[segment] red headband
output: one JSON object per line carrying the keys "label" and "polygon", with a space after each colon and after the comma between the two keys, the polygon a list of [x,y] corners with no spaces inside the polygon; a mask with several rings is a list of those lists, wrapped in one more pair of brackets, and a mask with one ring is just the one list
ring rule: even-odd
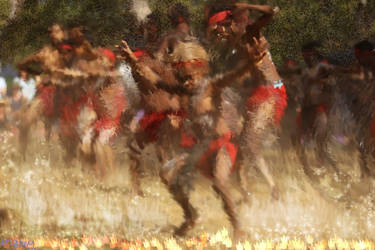
{"label": "red headband", "polygon": [[103,52],[106,57],[113,63],[117,62],[116,61],[116,57],[114,53],[110,50],[108,49],[104,49]]}
{"label": "red headband", "polygon": [[289,60],[285,62],[285,66],[287,67],[292,66],[296,66],[296,64],[293,60]]}
{"label": "red headband", "polygon": [[180,23],[184,23],[185,21],[183,17],[182,16],[178,16],[178,22]]}
{"label": "red headband", "polygon": [[329,61],[326,59],[324,59],[320,61],[321,63],[325,64],[329,64]]}
{"label": "red headband", "polygon": [[173,63],[172,65],[175,67],[179,67],[194,66],[200,67],[205,66],[208,62],[204,60],[193,59],[193,60],[188,61],[184,62],[180,61],[180,62]]}
{"label": "red headband", "polygon": [[72,50],[73,49],[72,46],[71,46],[67,44],[60,44],[59,47],[61,49],[68,50]]}
{"label": "red headband", "polygon": [[215,14],[209,18],[209,25],[212,25],[217,24],[217,23],[222,21],[228,18],[228,16],[232,15],[232,12],[229,10],[224,10],[226,11],[222,11]]}

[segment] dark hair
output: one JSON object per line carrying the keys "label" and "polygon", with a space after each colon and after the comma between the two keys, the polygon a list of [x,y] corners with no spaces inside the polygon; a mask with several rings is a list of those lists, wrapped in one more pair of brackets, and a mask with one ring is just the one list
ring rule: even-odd
{"label": "dark hair", "polygon": [[159,28],[159,31],[162,27],[161,14],[159,11],[155,11],[151,13],[152,14],[147,15],[146,20],[147,23],[151,23],[155,25]]}
{"label": "dark hair", "polygon": [[168,12],[168,17],[170,20],[173,26],[176,26],[183,21],[184,22],[189,23],[190,19],[190,13],[188,8],[184,5],[180,3],[177,3],[171,7]]}
{"label": "dark hair", "polygon": [[301,48],[302,51],[310,51],[321,47],[321,43],[320,43],[316,41],[310,41],[312,42],[305,43]]}
{"label": "dark hair", "polygon": [[363,40],[359,42],[354,45],[354,48],[357,49],[361,50],[362,51],[373,51],[374,49],[374,44],[371,42],[367,40]]}
{"label": "dark hair", "polygon": [[67,42],[70,45],[75,46],[79,46],[83,44],[86,40],[85,36],[84,35],[81,30],[81,27],[75,27],[68,30],[68,37],[69,35]]}

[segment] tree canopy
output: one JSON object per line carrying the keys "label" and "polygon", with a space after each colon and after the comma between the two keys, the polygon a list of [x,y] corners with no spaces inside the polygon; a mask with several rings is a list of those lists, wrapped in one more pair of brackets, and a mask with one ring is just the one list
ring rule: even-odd
{"label": "tree canopy", "polygon": [[[110,46],[117,44],[124,38],[131,41],[137,39],[137,20],[131,10],[132,0],[12,0],[0,0],[0,61],[14,63],[26,55],[31,53],[40,48],[48,41],[48,27],[55,22],[70,26],[83,26],[87,28],[88,37],[95,45]],[[300,46],[307,41],[316,40],[322,43],[324,48],[327,52],[348,49],[356,42],[362,39],[374,40],[375,34],[375,1],[368,1],[366,5],[362,4],[363,0],[258,0],[248,2],[280,6],[281,11],[275,18],[274,22],[266,28],[265,34],[271,45],[273,57],[276,63],[280,64],[287,59],[301,60],[300,53]],[[192,24],[199,35],[204,28],[205,23],[204,16],[204,7],[211,0],[149,0],[151,9],[159,13],[164,32],[169,29],[166,13],[167,9],[176,2],[181,2],[188,6],[191,11]],[[16,13],[10,18],[12,1],[18,2]]]}

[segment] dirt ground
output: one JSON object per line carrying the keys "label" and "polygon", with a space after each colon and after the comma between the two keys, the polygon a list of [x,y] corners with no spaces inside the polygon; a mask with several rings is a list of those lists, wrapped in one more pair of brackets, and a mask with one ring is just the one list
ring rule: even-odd
{"label": "dirt ground", "polygon": [[[117,159],[116,170],[106,180],[97,180],[91,170],[82,168],[79,164],[65,165],[62,159],[62,150],[56,138],[47,143],[44,139],[41,128],[36,128],[26,162],[20,163],[16,148],[15,136],[3,131],[0,137],[0,182],[1,234],[2,238],[15,236],[31,238],[44,237],[68,237],[83,235],[114,235],[131,240],[158,235],[170,237],[174,226],[180,225],[183,220],[182,210],[173,200],[158,176],[158,167],[153,147],[147,147],[143,154],[144,175],[141,182],[144,197],[137,196],[131,189],[125,143],[125,138],[121,137],[114,141]],[[319,239],[323,238],[338,237],[348,239],[375,239],[375,227],[374,180],[370,178],[361,180],[359,176],[358,153],[350,145],[343,146],[332,143],[331,147],[339,164],[339,168],[350,176],[349,180],[342,181],[330,171],[322,172],[313,182],[305,176],[293,147],[286,146],[282,148],[277,143],[263,152],[280,189],[280,201],[271,200],[270,190],[261,174],[255,168],[248,172],[250,200],[242,203],[240,192],[234,190],[241,222],[241,227],[247,234],[249,240],[270,239],[277,239],[285,236],[303,238],[309,236]],[[190,237],[204,233],[214,233],[226,227],[231,232],[230,224],[223,210],[221,201],[210,186],[210,182],[196,172],[190,191],[191,201],[200,213],[199,223],[188,233]],[[315,159],[309,149],[309,162],[318,170]],[[237,180],[235,175],[232,180],[236,189]]]}

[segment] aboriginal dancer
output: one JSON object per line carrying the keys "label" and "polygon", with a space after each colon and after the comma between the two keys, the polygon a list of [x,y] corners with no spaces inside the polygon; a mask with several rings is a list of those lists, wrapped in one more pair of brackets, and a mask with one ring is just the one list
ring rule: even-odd
{"label": "aboriginal dancer", "polygon": [[[180,97],[184,90],[175,76],[173,71],[178,71],[180,67],[179,63],[169,59],[177,44],[181,42],[186,43],[198,43],[197,39],[193,36],[189,24],[189,18],[190,14],[186,6],[177,3],[168,10],[168,16],[174,29],[170,32],[162,37],[160,46],[154,52],[158,39],[154,36],[145,36],[147,46],[143,49],[135,49],[132,54],[137,58],[137,63],[142,65],[155,75],[157,79],[148,80],[154,84],[144,83],[143,77],[150,77],[143,72],[135,76],[141,95],[140,109],[134,117],[131,123],[135,136],[139,150],[138,154],[132,152],[131,155],[133,162],[131,169],[135,187],[139,187],[140,163],[140,152],[147,144],[152,143],[155,145],[158,158],[162,166],[171,166],[175,164],[181,166],[185,157],[175,159],[175,155],[181,155],[181,149],[191,147],[194,143],[194,138],[190,134],[186,132],[182,121],[186,121],[187,111],[182,108],[183,104],[188,102],[188,96]],[[156,13],[152,13],[148,18],[145,26],[146,34],[159,30],[158,17]],[[161,171],[162,180],[167,179],[166,175],[171,175]],[[191,48],[191,53],[195,53],[194,48]],[[130,148],[134,148],[132,143]]]}
{"label": "aboriginal dancer", "polygon": [[[141,111],[137,113],[133,121],[135,125],[133,128],[135,140],[138,148],[140,149],[138,155],[132,154],[137,157],[131,170],[134,178],[134,187],[139,181],[138,177],[140,173],[140,150],[143,150],[145,146],[151,144],[155,145],[158,159],[161,164],[165,163],[171,158],[167,156],[173,152],[175,144],[165,138],[171,138],[179,141],[183,144],[184,138],[177,132],[181,120],[187,115],[181,108],[181,98],[179,94],[183,89],[179,84],[173,73],[171,65],[163,63],[151,56],[146,58],[137,56],[129,47],[125,41],[123,41],[122,55],[130,67],[140,93],[140,103]],[[137,193],[141,194],[138,187]]]}
{"label": "aboriginal dancer", "polygon": [[314,173],[308,165],[306,157],[305,148],[309,138],[313,138],[316,145],[315,150],[315,154],[320,166],[330,165],[338,174],[339,172],[336,163],[328,148],[328,143],[330,138],[328,117],[332,104],[335,81],[332,75],[334,71],[334,67],[322,56],[318,50],[320,44],[316,42],[309,42],[302,47],[302,54],[307,67],[303,73],[302,80],[304,96],[301,105],[301,111],[297,118],[298,132],[298,137],[297,141],[299,146],[297,146],[298,154],[301,160],[305,172],[309,177],[313,177]]}
{"label": "aboriginal dancer", "polygon": [[281,123],[282,131],[280,140],[281,144],[282,150],[287,149],[291,145],[296,147],[297,143],[298,128],[296,122],[297,116],[301,108],[301,102],[303,97],[302,80],[302,68],[293,60],[287,60],[282,67],[281,66],[278,70],[282,78],[285,85],[288,101],[288,105],[285,111],[284,117]]}
{"label": "aboriginal dancer", "polygon": [[197,42],[197,38],[194,35],[192,30],[190,26],[190,13],[187,7],[181,3],[177,3],[168,9],[168,17],[170,22],[172,26],[172,30],[168,33],[163,36],[159,47],[155,55],[158,59],[164,62],[168,62],[170,53],[173,53],[175,46],[180,42]]}
{"label": "aboriginal dancer", "polygon": [[[242,136],[243,142],[240,148],[240,155],[245,155],[249,156],[251,163],[257,167],[262,172],[271,188],[271,193],[273,197],[277,199],[279,195],[277,186],[261,153],[262,144],[268,135],[278,130],[282,116],[287,105],[285,88],[273,62],[270,54],[267,48],[267,55],[255,65],[262,73],[263,77],[252,76],[248,84],[249,86],[246,99],[245,123]],[[261,33],[261,29],[271,21],[273,17],[280,9],[265,5],[256,5],[244,3],[238,3],[234,2],[228,6],[220,8],[210,8],[206,11],[208,14],[208,35],[212,34],[216,40],[223,41],[231,46],[230,52],[240,58],[244,53],[242,44],[247,43],[256,50],[268,43],[265,38]],[[262,13],[261,17],[254,21],[249,18],[249,11],[256,11]],[[246,173],[240,173],[243,189],[247,189]]]}
{"label": "aboriginal dancer", "polygon": [[351,85],[354,96],[351,107],[353,115],[357,125],[358,126],[357,141],[358,148],[361,155],[360,160],[361,171],[362,177],[372,175],[373,173],[367,162],[368,155],[369,156],[375,157],[374,143],[375,139],[375,104],[373,100],[375,93],[374,74],[375,76],[375,54],[374,50],[375,48],[374,44],[367,40],[363,40],[355,44],[354,49],[354,53],[358,63],[358,69],[355,75],[357,81]]}
{"label": "aboriginal dancer", "polygon": [[106,176],[107,170],[111,171],[114,167],[114,155],[111,146],[112,141],[119,131],[120,122],[122,114],[128,107],[124,89],[119,72],[115,71],[116,58],[114,53],[108,49],[102,48],[93,48],[81,32],[79,28],[74,28],[69,31],[69,41],[73,46],[74,56],[69,68],[64,69],[61,73],[73,77],[70,81],[76,84],[65,87],[61,92],[60,99],[63,106],[60,118],[61,129],[69,142],[72,136],[79,138],[78,147],[78,152],[86,159],[90,159],[94,164],[97,175],[101,177]]}
{"label": "aboriginal dancer", "polygon": [[[187,193],[182,189],[186,182],[177,179],[183,176],[180,171],[185,170],[192,166],[196,167],[207,177],[213,180],[214,188],[223,200],[226,213],[227,213],[234,228],[234,233],[237,237],[241,234],[238,218],[236,214],[233,198],[230,192],[229,176],[234,171],[234,164],[237,153],[237,147],[232,141],[234,134],[230,129],[228,122],[228,118],[222,113],[221,104],[221,90],[228,85],[232,83],[232,80],[237,78],[248,72],[254,63],[259,61],[265,54],[260,52],[261,46],[251,52],[251,58],[237,67],[234,71],[215,78],[208,78],[210,71],[207,53],[198,43],[180,42],[177,43],[171,56],[173,61],[178,63],[179,69],[175,71],[179,79],[183,79],[182,85],[185,90],[178,95],[182,97],[180,103],[184,109],[188,111],[188,117],[191,122],[190,126],[194,132],[195,138],[206,138],[207,142],[200,142],[193,147],[203,147],[204,153],[191,162],[183,160],[177,163],[175,161],[171,169],[164,165],[162,173],[162,178],[168,186],[176,201],[182,206],[186,221],[174,232],[178,235],[183,235],[194,225],[197,218],[197,213],[191,205]],[[141,72],[141,65],[136,63],[137,59],[128,47],[125,42],[123,45],[123,52],[126,56],[135,70],[135,72]],[[188,147],[195,144],[194,137],[187,136],[186,133],[182,133],[179,142],[182,147]],[[181,119],[172,118],[172,126],[174,121],[176,127],[181,128]],[[157,80],[156,76],[152,77],[148,77],[148,81]],[[175,92],[176,89],[167,89],[171,92]],[[196,155],[192,152],[192,157]]]}
{"label": "aboriginal dancer", "polygon": [[47,133],[47,139],[49,138],[51,126],[58,120],[58,116],[57,105],[55,101],[55,96],[57,87],[50,78],[50,72],[54,69],[58,68],[60,69],[64,68],[72,56],[72,47],[66,43],[65,44],[67,34],[58,24],[54,24],[49,28],[50,36],[50,43],[34,54],[25,58],[18,63],[19,70],[25,71],[32,75],[39,75],[36,95],[29,105],[25,108],[20,126],[20,134],[19,139],[20,151],[23,159],[25,159],[28,142],[28,137],[30,129],[38,120],[41,116],[42,117]]}
{"label": "aboriginal dancer", "polygon": [[[143,196],[141,189],[140,177],[143,173],[142,168],[142,152],[146,145],[154,142],[155,132],[157,130],[158,125],[151,129],[153,123],[146,124],[147,115],[150,115],[154,109],[147,105],[149,98],[153,93],[146,88],[139,87],[132,74],[132,69],[123,59],[120,64],[119,70],[123,76],[123,83],[125,84],[126,94],[130,104],[130,108],[124,114],[122,121],[123,132],[126,134],[126,144],[128,148],[128,157],[130,161],[129,171],[130,171],[133,190],[135,190],[136,194]],[[145,19],[140,21],[138,29],[140,35],[143,39],[133,52],[138,61],[146,64],[150,67],[163,71],[161,63],[154,58],[153,54],[157,50],[160,38],[161,26],[158,12],[153,12],[145,17]],[[156,96],[161,93],[154,93]],[[148,106],[145,111],[144,106]],[[157,105],[157,102],[151,102],[153,103]],[[173,74],[171,80],[173,81]]]}
{"label": "aboriginal dancer", "polygon": [[[67,153],[65,160],[70,163],[80,153],[84,156],[90,155],[91,161],[95,164],[97,176],[104,176],[107,168],[113,168],[113,154],[109,146],[110,139],[116,132],[119,125],[121,114],[127,107],[124,95],[124,90],[119,82],[119,74],[113,71],[115,57],[113,53],[105,49],[93,49],[77,27],[64,32],[59,25],[53,25],[52,34],[57,33],[63,42],[58,47],[63,51],[49,51],[49,47],[22,61],[18,66],[22,69],[29,69],[36,66],[42,66],[41,76],[42,84],[36,98],[27,109],[27,115],[21,125],[22,131],[27,131],[39,115],[49,116],[59,121],[60,125],[60,131],[59,135]],[[48,63],[51,58],[58,61]]]}

